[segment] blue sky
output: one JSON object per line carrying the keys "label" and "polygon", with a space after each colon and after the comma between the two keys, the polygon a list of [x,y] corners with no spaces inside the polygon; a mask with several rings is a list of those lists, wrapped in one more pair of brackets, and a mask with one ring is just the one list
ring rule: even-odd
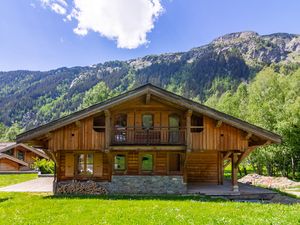
{"label": "blue sky", "polygon": [[[150,0],[121,0],[127,4],[119,7],[121,15],[115,15],[116,21],[121,20],[120,29],[111,30],[111,24],[115,21],[105,17],[105,10],[100,13],[101,17],[96,16],[94,21],[88,18],[91,27],[81,25],[80,32],[74,32],[79,22],[84,20],[75,16],[70,20],[66,19],[75,4],[73,0],[69,0],[63,3],[66,0],[1,0],[0,15],[0,71],[24,69],[37,70],[47,70],[65,66],[84,66],[112,60],[122,60],[139,57],[150,54],[185,51],[208,43],[217,37],[228,33],[242,31],[255,31],[261,34],[268,34],[277,32],[300,33],[300,0],[245,0],[156,0],[163,9],[155,17],[153,27],[149,32],[145,32],[148,43],[132,47],[138,42],[129,43],[133,38],[132,33],[127,31],[135,25],[139,30],[148,29],[143,27],[145,23],[136,24],[140,21],[129,21],[138,9],[132,5],[136,1],[152,1]],[[67,12],[62,11],[56,12],[50,7],[56,1],[63,5],[67,3]],[[109,39],[110,32],[117,32],[116,40]],[[86,5],[81,7],[82,12],[90,12]],[[121,36],[125,38],[125,49],[120,42]],[[91,30],[96,27],[103,30],[103,33]],[[147,21],[147,18],[138,17],[143,21]],[[84,0],[86,4],[94,0]],[[128,29],[122,30],[124,23]],[[106,1],[105,7],[110,7]],[[141,15],[147,14],[142,11]],[[143,10],[154,10],[149,8]],[[131,49],[127,48],[130,44]]]}

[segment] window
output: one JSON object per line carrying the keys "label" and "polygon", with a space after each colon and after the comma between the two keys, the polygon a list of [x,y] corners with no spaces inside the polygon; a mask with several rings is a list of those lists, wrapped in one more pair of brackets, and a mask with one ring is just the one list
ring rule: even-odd
{"label": "window", "polygon": [[125,128],[127,125],[127,114],[123,113],[116,115],[115,118],[114,124],[115,128]]}
{"label": "window", "polygon": [[99,132],[105,132],[105,116],[103,115],[99,116],[94,117],[93,122],[93,127],[94,131]]}
{"label": "window", "polygon": [[192,115],[191,120],[191,126],[195,128],[191,128],[191,132],[202,132],[203,130],[203,116]]}
{"label": "window", "polygon": [[142,125],[143,129],[152,129],[153,127],[154,120],[153,119],[153,115],[151,114],[144,114],[142,117]]}
{"label": "window", "polygon": [[181,155],[177,153],[170,153],[169,156],[169,171],[172,172],[180,172],[181,170]]}
{"label": "window", "polygon": [[82,176],[89,176],[93,175],[93,154],[77,154],[76,156],[77,170],[76,174]]}
{"label": "window", "polygon": [[169,116],[169,143],[174,144],[178,143],[180,139],[180,133],[179,129],[180,125],[180,120],[178,115],[174,114],[173,114]]}
{"label": "window", "polygon": [[13,156],[13,149],[9,149],[11,150],[8,150],[4,153],[11,156]]}
{"label": "window", "polygon": [[144,172],[152,172],[153,170],[153,155],[151,154],[143,154],[141,158],[141,171]]}
{"label": "window", "polygon": [[113,134],[114,142],[120,143],[125,142],[126,142],[127,137],[126,133],[127,121],[127,114],[123,113],[115,116],[114,125],[115,129],[114,130],[114,136]]}
{"label": "window", "polygon": [[24,152],[20,151],[18,151],[17,154],[17,158],[20,160],[24,161],[25,157],[25,156]]}
{"label": "window", "polygon": [[126,156],[123,154],[117,154],[116,156],[115,154],[114,161],[114,170],[119,170],[121,171],[126,169]]}

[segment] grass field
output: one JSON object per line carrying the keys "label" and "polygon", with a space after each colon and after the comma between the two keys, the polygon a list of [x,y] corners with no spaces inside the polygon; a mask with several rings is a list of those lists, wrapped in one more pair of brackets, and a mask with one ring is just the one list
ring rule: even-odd
{"label": "grass field", "polygon": [[6,193],[0,193],[0,218],[1,224],[103,224],[197,224],[291,224],[300,224],[300,205],[288,205],[232,202],[196,197],[178,197],[174,196],[148,197],[124,197],[118,196],[90,197],[55,197],[44,194]]}
{"label": "grass field", "polygon": [[37,178],[37,174],[0,174],[0,187],[2,187],[18,183],[26,181]]}

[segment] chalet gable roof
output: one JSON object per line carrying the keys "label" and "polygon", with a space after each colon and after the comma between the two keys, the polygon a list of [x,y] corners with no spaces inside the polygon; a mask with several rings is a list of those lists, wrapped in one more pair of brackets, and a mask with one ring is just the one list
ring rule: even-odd
{"label": "chalet gable roof", "polygon": [[73,113],[67,116],[63,117],[59,119],[33,129],[27,131],[17,136],[17,141],[18,143],[26,141],[40,136],[59,128],[102,111],[110,108],[119,104],[133,99],[144,95],[149,94],[153,95],[173,103],[187,108],[207,116],[214,119],[219,120],[234,127],[238,128],[246,132],[254,134],[264,139],[269,140],[275,143],[281,143],[281,136],[267,130],[244,121],[232,116],[226,114],[204,105],[193,101],[181,96],[175,94],[158,87],[151,84],[146,84],[135,89],[122,94],[97,104],[91,106],[87,108]]}
{"label": "chalet gable roof", "polygon": [[0,153],[0,159],[5,158],[9,160],[17,163],[24,166],[28,166],[28,163],[24,162],[25,161],[19,160],[19,159],[9,155],[2,153]]}
{"label": "chalet gable roof", "polygon": [[3,153],[9,150],[17,147],[20,146],[40,156],[41,157],[48,159],[50,158],[43,152],[43,151],[29,146],[22,143],[16,143],[10,142],[5,146],[5,143],[0,143],[0,146],[4,146],[6,147],[0,148],[0,153]]}

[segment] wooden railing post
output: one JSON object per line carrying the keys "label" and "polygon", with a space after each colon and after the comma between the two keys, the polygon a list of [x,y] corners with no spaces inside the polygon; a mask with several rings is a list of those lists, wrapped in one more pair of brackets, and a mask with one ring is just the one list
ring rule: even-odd
{"label": "wooden railing post", "polygon": [[106,110],[104,111],[105,115],[105,151],[109,151],[109,149],[111,142],[111,115],[109,110]]}
{"label": "wooden railing post", "polygon": [[188,110],[186,114],[186,139],[187,151],[190,152],[192,148],[191,131],[191,122],[192,110]]}

